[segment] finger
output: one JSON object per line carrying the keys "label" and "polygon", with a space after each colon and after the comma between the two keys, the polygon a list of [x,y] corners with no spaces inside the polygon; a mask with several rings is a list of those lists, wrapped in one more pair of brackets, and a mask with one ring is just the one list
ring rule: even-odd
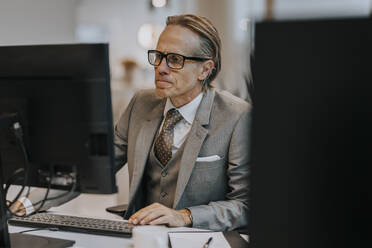
{"label": "finger", "polygon": [[15,214],[19,216],[22,216],[26,214],[26,211],[24,206],[22,202],[16,201],[10,208],[11,211]]}
{"label": "finger", "polygon": [[150,205],[138,211],[129,218],[129,223],[136,224],[140,223],[141,220],[153,211],[158,208],[158,206],[153,204]]}
{"label": "finger", "polygon": [[18,201],[14,202],[10,207],[10,210],[13,212],[17,211],[20,207],[21,206],[19,202]]}
{"label": "finger", "polygon": [[139,224],[146,224],[141,222],[149,215],[153,212],[157,210],[151,209],[147,209],[149,210],[143,211],[138,215],[135,217],[134,221],[138,223]]}
{"label": "finger", "polygon": [[147,210],[144,208],[136,212],[128,219],[129,223],[133,224],[137,224],[138,222],[138,217],[145,211]]}
{"label": "finger", "polygon": [[154,203],[150,205],[139,210],[130,217],[128,221],[129,221],[129,223],[137,225],[135,224],[137,224],[147,215],[155,209],[164,207],[164,206],[158,203]]}
{"label": "finger", "polygon": [[130,217],[129,222],[132,222],[133,224],[137,224],[147,215],[152,211],[152,208],[147,208],[145,209],[145,208],[138,211]]}
{"label": "finger", "polygon": [[155,219],[160,218],[158,217],[164,216],[170,213],[165,209],[153,209],[155,210],[151,212],[146,216],[142,219],[140,223],[141,225],[148,224]]}
{"label": "finger", "polygon": [[18,209],[13,213],[16,214],[18,216],[24,216],[26,214],[26,210],[24,208],[22,209]]}
{"label": "finger", "polygon": [[165,224],[170,225],[170,219],[169,217],[171,216],[165,215],[164,215],[160,217],[151,221],[149,224],[152,225],[158,225]]}

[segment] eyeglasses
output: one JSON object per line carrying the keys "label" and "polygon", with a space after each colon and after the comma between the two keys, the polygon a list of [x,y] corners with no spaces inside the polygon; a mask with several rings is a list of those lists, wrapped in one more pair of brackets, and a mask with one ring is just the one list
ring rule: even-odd
{"label": "eyeglasses", "polygon": [[184,62],[187,58],[187,60],[204,61],[211,59],[212,58],[192,57],[185,56],[175,53],[169,53],[165,54],[159,51],[155,50],[149,50],[148,53],[148,60],[151,65],[155,66],[159,66],[165,56],[166,60],[167,66],[173,69],[182,69],[184,66]]}

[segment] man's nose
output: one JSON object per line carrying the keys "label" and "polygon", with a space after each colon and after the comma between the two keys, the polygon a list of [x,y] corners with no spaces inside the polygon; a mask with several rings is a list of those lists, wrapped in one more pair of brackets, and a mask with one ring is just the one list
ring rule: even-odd
{"label": "man's nose", "polygon": [[166,58],[164,57],[163,57],[161,62],[156,68],[156,70],[160,73],[169,73],[170,69],[167,64],[166,62]]}

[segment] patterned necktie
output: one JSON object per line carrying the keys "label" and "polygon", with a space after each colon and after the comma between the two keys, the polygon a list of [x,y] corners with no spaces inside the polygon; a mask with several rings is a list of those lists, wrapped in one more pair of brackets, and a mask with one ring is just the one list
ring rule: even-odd
{"label": "patterned necktie", "polygon": [[174,128],[177,122],[178,122],[184,118],[182,116],[177,109],[172,108],[167,112],[165,120],[161,131],[159,135],[155,141],[155,145],[154,148],[155,154],[158,159],[164,166],[168,163],[172,156],[172,147],[174,135]]}

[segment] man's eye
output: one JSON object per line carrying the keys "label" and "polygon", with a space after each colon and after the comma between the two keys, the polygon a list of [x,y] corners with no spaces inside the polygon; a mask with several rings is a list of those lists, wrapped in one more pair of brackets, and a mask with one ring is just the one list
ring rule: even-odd
{"label": "man's eye", "polygon": [[168,57],[168,61],[171,63],[181,63],[182,61],[182,57],[180,56],[175,55],[171,55],[169,56]]}

